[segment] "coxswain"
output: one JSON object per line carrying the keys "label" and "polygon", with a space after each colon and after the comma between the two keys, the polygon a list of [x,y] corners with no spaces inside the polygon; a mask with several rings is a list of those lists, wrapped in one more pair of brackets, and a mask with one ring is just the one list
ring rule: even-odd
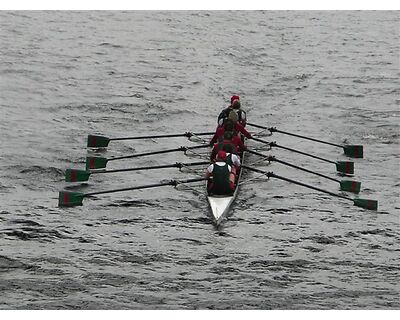
{"label": "coxswain", "polygon": [[235,187],[235,175],[231,172],[233,167],[226,163],[226,151],[221,150],[217,153],[216,162],[210,165],[207,169],[206,174],[206,178],[208,178],[207,190],[209,195],[224,195],[233,194]]}
{"label": "coxswain", "polygon": [[218,117],[218,125],[221,126],[228,117],[230,112],[233,111],[238,115],[238,120],[240,124],[244,127],[246,126],[247,116],[246,117],[246,112],[242,109],[241,108],[240,97],[237,95],[233,95],[231,98],[231,103],[228,107],[221,111],[220,115]]}
{"label": "coxswain", "polygon": [[251,139],[251,134],[238,122],[238,118],[236,113],[233,110],[229,115],[227,119],[225,121],[223,126],[219,126],[216,130],[216,131],[210,142],[211,147],[214,143],[215,143],[222,139],[225,131],[228,131],[233,130],[236,136],[239,132],[240,133],[246,137],[246,138]]}

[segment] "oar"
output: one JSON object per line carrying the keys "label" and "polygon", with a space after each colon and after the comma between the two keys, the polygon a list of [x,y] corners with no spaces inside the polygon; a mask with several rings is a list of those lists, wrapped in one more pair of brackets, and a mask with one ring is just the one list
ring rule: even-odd
{"label": "oar", "polygon": [[178,168],[180,169],[187,166],[193,166],[209,164],[209,161],[201,161],[203,162],[184,163],[178,162],[174,164],[162,165],[153,166],[139,167],[122,169],[108,170],[91,171],[74,169],[67,169],[65,175],[65,182],[73,182],[88,181],[91,174],[106,173],[110,173],[125,172],[132,171],[151,170],[155,169],[174,168]]}
{"label": "oar", "polygon": [[247,152],[263,157],[268,161],[274,161],[282,164],[288,166],[292,167],[296,169],[316,175],[339,183],[340,185],[340,190],[342,191],[346,191],[358,194],[360,191],[361,186],[361,182],[354,181],[348,180],[339,180],[325,175],[317,172],[312,171],[284,161],[280,160],[273,156],[268,156],[252,150],[247,149]]}
{"label": "oar", "polygon": [[64,191],[59,192],[59,200],[58,207],[69,207],[73,206],[82,205],[83,198],[96,195],[110,193],[126,191],[152,188],[164,186],[176,186],[179,184],[191,183],[205,180],[208,179],[204,177],[202,178],[197,178],[185,180],[171,180],[167,182],[139,186],[117,189],[109,190],[97,192],[88,193],[84,193]]}
{"label": "oar", "polygon": [[151,152],[142,153],[125,156],[109,158],[109,159],[102,157],[97,157],[89,156],[91,157],[86,157],[86,170],[93,169],[98,169],[105,168],[106,166],[108,161],[111,161],[124,159],[133,158],[151,155],[161,154],[182,151],[186,152],[188,150],[203,148],[209,147],[209,145],[197,145],[199,146],[194,146],[186,147],[182,146],[178,148],[162,150]]}
{"label": "oar", "polygon": [[250,167],[243,165],[242,164],[242,168],[243,168],[256,172],[266,175],[267,177],[271,177],[279,179],[299,185],[305,187],[321,192],[337,197],[351,201],[352,201],[355,206],[361,207],[367,209],[373,210],[377,210],[378,208],[378,201],[374,200],[364,199],[358,198],[354,199],[338,194],[322,189],[294,180],[277,175],[272,172],[268,172]]}
{"label": "oar", "polygon": [[246,124],[248,125],[259,128],[268,130],[271,132],[276,132],[305,139],[321,143],[338,147],[343,148],[344,150],[345,155],[355,158],[363,158],[363,146],[361,145],[341,145],[329,142],[324,141],[317,139],[296,134],[280,130],[279,130],[274,127],[267,128],[267,127],[255,124],[249,123]]}
{"label": "oar", "polygon": [[354,162],[348,161],[332,161],[328,159],[323,158],[307,153],[298,150],[283,146],[279,145],[275,142],[269,142],[258,138],[252,137],[253,140],[266,144],[272,147],[277,147],[290,151],[294,152],[313,158],[317,159],[337,165],[336,166],[336,170],[339,172],[346,174],[354,174]]}
{"label": "oar", "polygon": [[104,136],[98,135],[88,135],[87,143],[87,147],[103,148],[107,147],[110,141],[121,140],[131,140],[161,138],[184,137],[191,138],[189,137],[196,136],[211,135],[215,133],[213,132],[203,132],[199,133],[185,132],[186,133],[174,134],[155,135],[143,136],[126,137],[114,138],[109,138]]}

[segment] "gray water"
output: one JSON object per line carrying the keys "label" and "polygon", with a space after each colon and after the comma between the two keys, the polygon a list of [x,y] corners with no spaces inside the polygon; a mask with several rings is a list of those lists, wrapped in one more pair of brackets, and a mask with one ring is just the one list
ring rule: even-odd
{"label": "gray water", "polygon": [[[0,182],[0,309],[398,309],[400,268],[399,195],[400,178],[399,169],[399,87],[399,12],[220,11],[166,12],[153,11],[13,12],[1,11],[0,16],[0,104],[1,109]],[[379,200],[379,211],[371,211],[353,206],[352,202],[281,181],[247,172],[232,214],[219,230],[212,225],[202,183],[175,189],[171,187],[110,194],[85,199],[82,207],[57,208],[58,192],[64,189],[82,192],[98,191],[158,182],[165,179],[198,177],[205,169],[180,172],[176,169],[157,170],[92,176],[87,183],[69,184],[63,181],[66,168],[83,169],[86,154],[98,154],[107,157],[193,145],[184,138],[111,142],[107,151],[86,150],[87,134],[101,134],[112,137],[214,130],[218,113],[227,105],[232,94],[239,94],[251,122],[337,143],[364,144],[364,159],[355,159],[355,180],[363,182],[360,197]],[[339,193],[338,184],[276,163],[268,165],[252,155],[246,160],[261,169]],[[347,159],[341,149],[276,133],[267,139],[335,161]],[[332,164],[275,148],[265,153],[339,179]],[[106,168],[111,169],[199,160],[196,155],[173,154],[110,162]],[[248,145],[258,148],[260,143],[252,141]]]}

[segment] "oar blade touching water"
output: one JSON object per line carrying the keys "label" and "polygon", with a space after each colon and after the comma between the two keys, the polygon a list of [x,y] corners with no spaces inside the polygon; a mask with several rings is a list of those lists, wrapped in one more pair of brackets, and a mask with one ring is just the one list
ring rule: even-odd
{"label": "oar blade touching water", "polygon": [[341,173],[346,174],[354,174],[354,162],[348,161],[337,161],[336,164],[336,170]]}
{"label": "oar blade touching water", "polygon": [[59,199],[58,206],[61,207],[70,207],[75,206],[82,205],[84,194],[76,192],[63,191],[59,191]]}
{"label": "oar blade touching water", "polygon": [[108,145],[110,141],[110,138],[104,136],[96,135],[88,135],[87,142],[87,147],[100,148],[106,148]]}
{"label": "oar blade touching water", "polygon": [[65,175],[65,181],[68,182],[79,182],[88,181],[89,178],[91,173],[90,172],[85,170],[71,169],[67,169]]}
{"label": "oar blade touching water", "polygon": [[363,158],[363,146],[361,145],[345,145],[343,147],[345,155],[355,158]]}
{"label": "oar blade touching water", "polygon": [[361,186],[361,182],[354,181],[348,180],[344,180],[340,181],[340,190],[354,193],[358,194],[360,192]]}
{"label": "oar blade touching water", "polygon": [[358,198],[360,199],[354,199],[354,205],[359,207],[371,210],[378,210],[378,201],[374,200],[366,199],[362,199]]}
{"label": "oar blade touching water", "polygon": [[86,157],[86,170],[93,169],[98,169],[105,168],[109,159],[102,157]]}

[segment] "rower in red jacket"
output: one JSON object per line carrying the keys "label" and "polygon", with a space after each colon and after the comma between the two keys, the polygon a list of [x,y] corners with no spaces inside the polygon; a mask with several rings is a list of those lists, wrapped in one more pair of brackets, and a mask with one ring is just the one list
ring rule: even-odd
{"label": "rower in red jacket", "polygon": [[225,122],[223,126],[219,126],[216,131],[210,142],[210,146],[211,145],[222,139],[223,135],[225,131],[232,130],[232,126],[236,136],[239,133],[243,134],[243,135],[249,139],[251,138],[251,134],[237,121],[237,115],[234,111],[229,114],[229,118],[225,120]]}
{"label": "rower in red jacket", "polygon": [[218,151],[223,150],[224,145],[228,145],[231,144],[233,149],[233,153],[238,154],[239,152],[243,152],[246,148],[241,139],[231,131],[225,131],[223,140],[219,141],[219,142],[214,144],[212,149],[211,156],[211,160],[212,162],[215,158]]}

